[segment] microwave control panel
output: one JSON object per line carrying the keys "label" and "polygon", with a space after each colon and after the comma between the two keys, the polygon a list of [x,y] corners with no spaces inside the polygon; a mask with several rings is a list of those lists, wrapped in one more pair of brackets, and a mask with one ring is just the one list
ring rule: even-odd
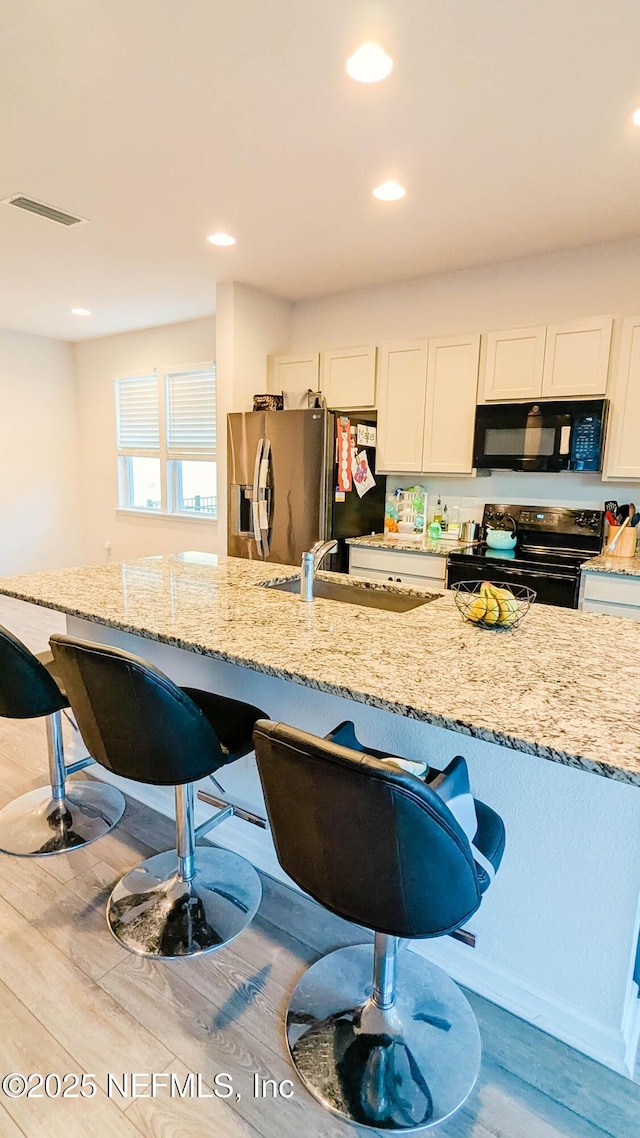
{"label": "microwave control panel", "polygon": [[596,471],[600,470],[602,421],[598,415],[591,413],[586,413],[575,417],[571,433],[571,469],[577,471]]}

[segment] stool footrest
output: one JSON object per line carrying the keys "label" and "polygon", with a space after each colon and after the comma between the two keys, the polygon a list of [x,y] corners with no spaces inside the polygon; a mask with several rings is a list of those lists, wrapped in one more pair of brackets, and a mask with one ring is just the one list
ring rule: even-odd
{"label": "stool footrest", "polygon": [[[230,810],[231,814],[225,813],[224,818],[220,817],[219,821],[223,821],[227,817],[232,815],[259,827],[266,830],[269,827],[266,819],[244,808],[217,797],[206,791],[198,790],[197,794],[198,800],[217,807],[222,811]],[[200,826],[196,831],[196,836],[199,836]],[[217,824],[217,815],[214,819],[213,824]]]}
{"label": "stool footrest", "polygon": [[95,759],[88,755],[83,758],[65,766],[65,772],[66,776],[71,775],[87,768],[95,763]]}

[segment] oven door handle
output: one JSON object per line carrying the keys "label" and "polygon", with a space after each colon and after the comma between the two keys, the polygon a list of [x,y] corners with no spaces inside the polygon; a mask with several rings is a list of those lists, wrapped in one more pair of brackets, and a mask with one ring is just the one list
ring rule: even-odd
{"label": "oven door handle", "polygon": [[578,579],[579,575],[562,574],[549,574],[532,570],[510,569],[501,570],[497,565],[495,567],[496,572],[503,572],[511,577],[525,577],[535,579],[543,579],[546,581],[568,581],[575,583]]}

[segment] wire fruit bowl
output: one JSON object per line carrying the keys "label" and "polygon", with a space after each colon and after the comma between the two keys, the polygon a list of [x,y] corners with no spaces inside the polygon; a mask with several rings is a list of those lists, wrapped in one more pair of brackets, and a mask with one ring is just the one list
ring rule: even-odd
{"label": "wire fruit bowl", "polygon": [[495,585],[488,581],[474,580],[455,583],[451,586],[457,606],[464,620],[483,628],[503,631],[517,629],[522,623],[537,594],[534,590],[518,584],[502,585]]}

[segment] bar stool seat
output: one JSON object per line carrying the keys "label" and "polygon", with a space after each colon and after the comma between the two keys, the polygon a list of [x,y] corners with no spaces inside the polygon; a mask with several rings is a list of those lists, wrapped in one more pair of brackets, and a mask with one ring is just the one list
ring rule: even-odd
{"label": "bar stool seat", "polygon": [[107,905],[107,922],[114,937],[131,952],[161,960],[210,952],[233,940],[251,921],[261,900],[261,882],[253,866],[238,854],[219,848],[196,846],[196,841],[235,812],[229,804],[196,829],[194,822],[194,783],[252,751],[252,729],[264,712],[247,703],[194,688],[181,688],[152,664],[118,649],[57,635],[51,638],[52,650],[82,734],[97,762],[118,776],[144,783],[175,788],[176,848],[150,857],[128,872],[113,889]]}
{"label": "bar stool seat", "polygon": [[[374,943],[338,949],[315,963],[303,975],[292,994],[286,1016],[286,1035],[292,1062],[304,1085],[323,1106],[353,1123],[385,1131],[408,1132],[435,1127],[460,1109],[476,1082],[482,1049],[476,1018],[465,995],[443,970],[411,952],[398,957],[400,938],[427,938],[456,933],[476,911],[504,852],[504,826],[496,812],[475,800],[478,824],[472,845],[487,862],[486,871],[475,861],[470,841],[441,797],[424,780],[381,761],[387,754],[363,749],[348,723],[324,740],[279,723],[259,722],[254,733],[258,765],[279,863],[301,888],[331,912],[374,930]],[[341,733],[357,745],[346,748],[333,740],[346,726],[352,730]],[[296,826],[289,821],[296,810]]]}
{"label": "bar stool seat", "polygon": [[18,719],[45,718],[50,777],[50,785],[28,792],[0,810],[0,852],[26,857],[54,855],[84,846],[109,832],[121,818],[125,804],[123,795],[115,788],[96,781],[80,780],[67,781],[68,775],[81,771],[94,762],[89,756],[65,766],[61,715],[69,709],[69,703],[50,651],[35,655],[6,628],[0,627],[0,717]]}

